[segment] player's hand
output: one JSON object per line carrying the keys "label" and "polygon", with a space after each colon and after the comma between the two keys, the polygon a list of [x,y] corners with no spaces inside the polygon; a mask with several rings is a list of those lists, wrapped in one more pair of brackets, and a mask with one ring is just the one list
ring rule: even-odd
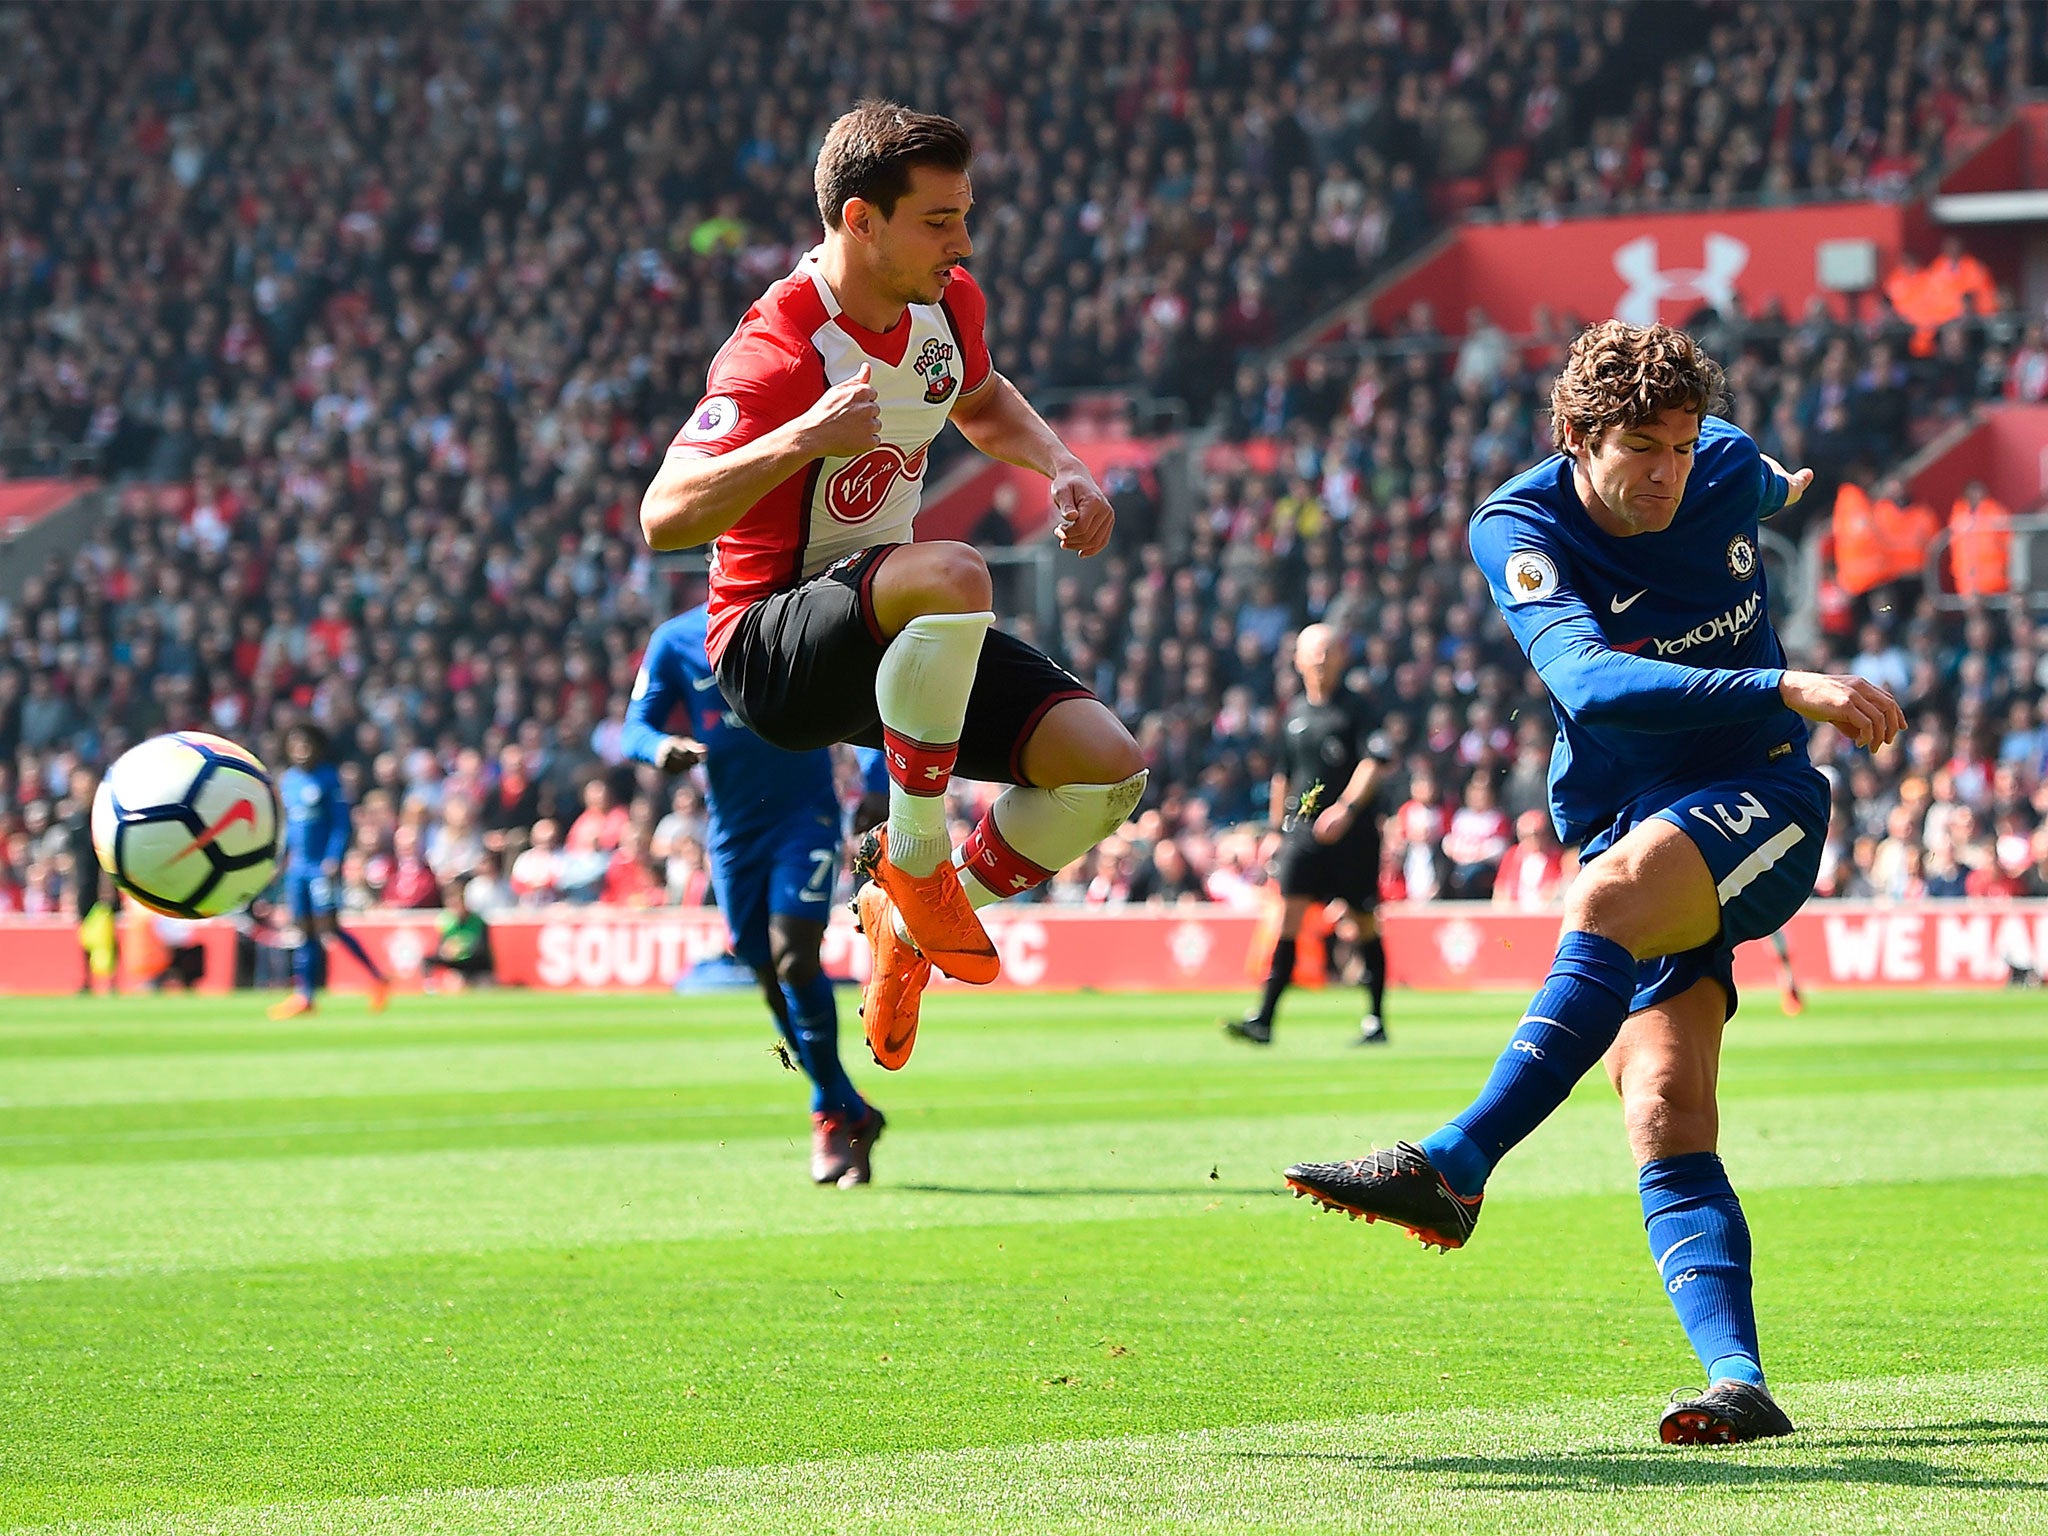
{"label": "player's hand", "polygon": [[1352,811],[1339,804],[1330,806],[1318,815],[1312,827],[1312,835],[1319,844],[1329,845],[1340,841],[1350,828],[1354,818]]}
{"label": "player's hand", "polygon": [[1871,751],[1890,744],[1906,726],[1902,709],[1889,690],[1858,676],[1786,671],[1779,687],[1786,704],[1805,718],[1833,725],[1857,746]]}
{"label": "player's hand", "polygon": [[1797,503],[1814,480],[1814,471],[1810,468],[1803,468],[1797,471],[1787,471],[1782,464],[1769,454],[1761,454],[1763,461],[1788,487],[1783,506],[1789,507]]}
{"label": "player's hand", "polygon": [[871,385],[871,368],[865,362],[854,377],[830,389],[798,420],[803,442],[819,457],[855,457],[881,444],[881,413],[878,394]]}
{"label": "player's hand", "polygon": [[1107,545],[1114,527],[1115,517],[1113,508],[1085,466],[1075,460],[1055,472],[1051,487],[1051,504],[1059,546],[1085,558],[1100,553]]}
{"label": "player's hand", "polygon": [[672,774],[682,773],[703,760],[705,753],[704,745],[693,739],[668,735],[662,740],[656,754],[656,766],[664,772]]}

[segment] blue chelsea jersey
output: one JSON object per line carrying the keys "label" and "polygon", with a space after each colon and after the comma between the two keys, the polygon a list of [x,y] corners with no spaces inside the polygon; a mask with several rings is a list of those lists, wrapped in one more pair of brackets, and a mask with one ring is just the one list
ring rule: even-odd
{"label": "blue chelsea jersey", "polygon": [[338,773],[333,764],[321,763],[309,769],[289,765],[278,777],[277,788],[284,809],[286,842],[289,864],[301,870],[326,863],[338,863],[346,852],[350,836],[350,815]]}
{"label": "blue chelsea jersey", "polygon": [[691,735],[704,746],[713,842],[800,817],[829,816],[837,825],[839,810],[829,749],[794,754],[771,745],[752,733],[728,710],[705,649],[707,608],[700,606],[660,624],[650,640],[628,709],[622,744],[627,756],[654,763],[665,735]]}
{"label": "blue chelsea jersey", "polygon": [[1704,418],[1689,480],[1670,528],[1619,538],[1597,528],[1575,492],[1572,460],[1560,452],[1499,487],[1472,516],[1469,545],[1506,623],[1551,695],[1560,728],[1550,774],[1552,818],[1566,843],[1577,843],[1612,819],[1623,806],[1659,789],[1696,786],[1803,755],[1807,727],[1778,693],[1786,658],[1769,618],[1766,580],[1758,544],[1759,522],[1782,508],[1787,483],[1765,463],[1754,441],[1731,422]]}

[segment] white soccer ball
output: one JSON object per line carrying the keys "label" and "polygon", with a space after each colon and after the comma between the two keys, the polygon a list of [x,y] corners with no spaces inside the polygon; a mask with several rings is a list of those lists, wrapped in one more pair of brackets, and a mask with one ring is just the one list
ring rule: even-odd
{"label": "white soccer ball", "polygon": [[157,736],[136,745],[115,762],[98,788],[92,812],[92,839],[101,864],[130,896],[156,912],[186,920],[216,916],[242,908],[262,892],[276,872],[281,813],[271,776],[259,759],[236,743],[208,733],[188,731]]}

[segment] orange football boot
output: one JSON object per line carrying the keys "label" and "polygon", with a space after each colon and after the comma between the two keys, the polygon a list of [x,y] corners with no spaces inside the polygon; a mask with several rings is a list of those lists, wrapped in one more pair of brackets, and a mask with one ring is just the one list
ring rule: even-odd
{"label": "orange football boot", "polygon": [[311,998],[302,993],[293,992],[284,999],[270,1007],[267,1012],[269,1019],[276,1021],[288,1020],[314,1011],[315,1005]]}
{"label": "orange football boot", "polygon": [[382,1014],[389,1005],[390,988],[388,980],[381,978],[372,978],[368,985],[368,1011],[373,1014]]}
{"label": "orange football boot", "polygon": [[910,1057],[918,1030],[921,994],[931,978],[932,963],[896,932],[894,906],[881,886],[871,882],[862,885],[853,902],[857,925],[868,941],[871,958],[870,975],[863,989],[860,1015],[873,1058],[884,1070],[900,1070]]}
{"label": "orange football boot", "polygon": [[914,878],[901,871],[888,860],[885,824],[868,832],[854,861],[855,875],[869,877],[887,893],[918,951],[950,978],[974,984],[992,983],[1000,974],[1000,958],[970,903],[949,858],[943,858],[930,875]]}

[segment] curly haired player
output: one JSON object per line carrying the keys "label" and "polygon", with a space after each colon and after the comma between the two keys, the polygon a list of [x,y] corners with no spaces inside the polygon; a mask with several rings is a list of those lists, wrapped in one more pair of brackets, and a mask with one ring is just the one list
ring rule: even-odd
{"label": "curly haired player", "polygon": [[[1115,716],[1072,675],[993,625],[990,572],[974,548],[954,541],[911,542],[930,444],[949,420],[982,452],[1047,476],[1061,546],[1088,557],[1107,546],[1115,513],[1086,468],[992,364],[983,333],[986,303],[968,273],[971,143],[957,122],[867,100],[831,125],[814,172],[825,239],[750,309],[711,365],[705,392],[641,502],[642,532],[658,551],[714,542],[707,645],[720,688],[742,722],[769,743],[798,752],[841,741],[886,749],[891,782],[887,823],[871,833],[856,864],[873,879],[855,898],[872,965],[861,1008],[869,1047],[885,1069],[908,1061],[932,964],[959,980],[989,983],[1001,966],[975,909],[1038,884],[1120,825],[1140,800],[1147,776],[1136,744]],[[945,826],[944,793],[953,773],[1011,784],[957,852]]]}
{"label": "curly haired player", "polygon": [[1766,1389],[1753,1310],[1749,1229],[1719,1158],[1716,1089],[1722,1029],[1738,1004],[1730,960],[1736,944],[1777,931],[1811,894],[1829,814],[1827,783],[1806,759],[1807,719],[1829,722],[1864,749],[1890,743],[1905,723],[1894,697],[1866,679],[1792,671],[1769,622],[1758,522],[1800,498],[1813,474],[1786,472],[1739,429],[1711,414],[1721,395],[1722,371],[1681,331],[1608,321],[1580,335],[1552,392],[1555,454],[1496,490],[1472,517],[1469,544],[1506,622],[1551,694],[1561,733],[1551,772],[1551,800],[1560,838],[1583,845],[1583,868],[1569,889],[1556,960],[1477,1099],[1435,1134],[1362,1159],[1290,1167],[1288,1183],[1327,1206],[1401,1224],[1425,1242],[1455,1248],[1470,1238],[1492,1168],[1564,1101],[1581,1075],[1602,1059],[1623,1103],[1653,1260],[1709,1380],[1705,1391],[1678,1395],[1660,1422],[1667,1443],[1719,1443],[1789,1433],[1793,1426]]}

